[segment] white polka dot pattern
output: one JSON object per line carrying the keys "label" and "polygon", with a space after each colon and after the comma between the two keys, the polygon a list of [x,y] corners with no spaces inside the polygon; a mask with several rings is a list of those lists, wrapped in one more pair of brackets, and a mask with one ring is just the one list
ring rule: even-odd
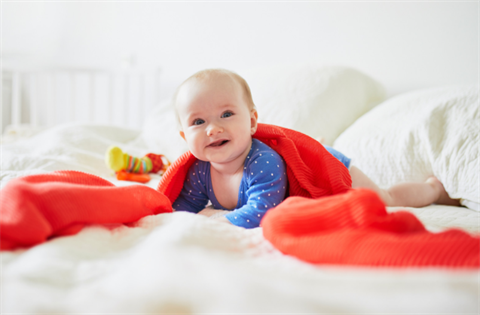
{"label": "white polka dot pattern", "polygon": [[[250,228],[258,227],[261,220],[266,212],[283,201],[286,193],[286,189],[285,164],[283,160],[275,151],[259,140],[253,139],[251,150],[245,161],[243,177],[239,188],[238,197],[238,201],[236,209],[224,216],[235,225]],[[218,201],[213,190],[210,174],[210,163],[202,161],[198,161],[193,165],[189,171],[189,177],[185,183],[180,195],[174,203],[177,211],[181,210],[193,212],[197,213],[205,208],[209,200],[210,200],[214,208],[227,210]],[[191,182],[189,178],[196,178]]]}

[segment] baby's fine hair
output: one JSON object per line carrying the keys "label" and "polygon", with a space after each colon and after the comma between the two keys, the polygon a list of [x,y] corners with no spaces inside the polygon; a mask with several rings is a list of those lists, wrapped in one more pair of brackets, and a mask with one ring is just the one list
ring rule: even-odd
{"label": "baby's fine hair", "polygon": [[[232,71],[224,69],[218,68],[214,68],[210,69],[205,69],[197,72],[192,75],[182,82],[176,90],[173,99],[173,103],[176,108],[176,103],[177,95],[181,87],[187,82],[193,79],[196,79],[202,81],[207,80],[216,75],[224,75],[229,77],[235,81],[239,83],[243,91],[244,96],[250,110],[256,109],[252,96],[250,88],[248,84],[245,79],[236,73]],[[177,112],[175,108],[175,113],[177,117],[177,121],[179,124],[179,118]]]}

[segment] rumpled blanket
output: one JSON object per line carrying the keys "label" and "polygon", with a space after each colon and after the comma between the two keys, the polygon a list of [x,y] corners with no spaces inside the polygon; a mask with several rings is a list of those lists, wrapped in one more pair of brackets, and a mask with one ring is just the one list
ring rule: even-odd
{"label": "rumpled blanket", "polygon": [[[479,267],[480,239],[459,230],[451,230],[441,233],[430,233],[411,213],[403,212],[387,214],[383,203],[376,193],[368,190],[351,190],[351,180],[348,170],[315,140],[299,132],[275,126],[260,124],[254,137],[269,145],[283,157],[287,165],[287,174],[289,181],[289,198],[266,214],[261,223],[265,237],[282,252],[313,263],[379,266],[422,266]],[[148,215],[172,211],[171,204],[179,194],[188,169],[197,159],[188,151],[172,164],[163,177],[157,191],[147,187],[136,185],[124,187],[118,187],[96,176],[76,171],[59,171],[48,174],[27,176],[12,180],[0,192],[0,232],[2,249],[33,246],[55,236],[75,234],[86,224],[129,223]]]}

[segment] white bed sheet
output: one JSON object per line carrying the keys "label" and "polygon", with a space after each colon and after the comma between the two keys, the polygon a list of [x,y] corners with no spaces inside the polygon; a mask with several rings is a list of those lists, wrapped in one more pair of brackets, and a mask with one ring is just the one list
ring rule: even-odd
{"label": "white bed sheet", "polygon": [[[145,217],[134,227],[120,226],[108,229],[102,226],[89,226],[76,235],[56,238],[30,249],[1,253],[2,313],[16,312],[31,313],[116,313],[351,313],[476,313],[479,308],[479,272],[451,270],[439,268],[407,269],[328,266],[316,266],[282,254],[263,238],[261,227],[249,230],[221,223],[200,215],[179,212]],[[115,127],[76,124],[57,127],[25,140],[2,146],[2,164],[1,187],[14,177],[62,169],[72,169],[96,174],[118,185],[130,184],[114,180],[103,161],[103,154],[109,145],[116,144],[129,153],[140,155],[147,153],[145,144],[138,131]],[[430,206],[423,208],[410,208],[431,231],[439,231],[449,227],[457,227],[473,233],[480,233],[480,213],[464,208],[440,206]],[[148,185],[155,188],[160,178],[155,177]]]}

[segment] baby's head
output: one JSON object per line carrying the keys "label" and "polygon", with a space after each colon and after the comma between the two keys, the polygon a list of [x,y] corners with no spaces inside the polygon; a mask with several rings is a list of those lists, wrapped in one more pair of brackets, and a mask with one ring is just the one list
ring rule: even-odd
{"label": "baby's head", "polygon": [[226,163],[241,158],[248,153],[251,145],[251,136],[256,132],[258,115],[253,102],[249,86],[242,77],[231,71],[220,69],[208,69],[196,73],[182,83],[175,94],[174,103],[180,127],[180,134],[186,141],[190,150],[198,159],[215,163]]}

